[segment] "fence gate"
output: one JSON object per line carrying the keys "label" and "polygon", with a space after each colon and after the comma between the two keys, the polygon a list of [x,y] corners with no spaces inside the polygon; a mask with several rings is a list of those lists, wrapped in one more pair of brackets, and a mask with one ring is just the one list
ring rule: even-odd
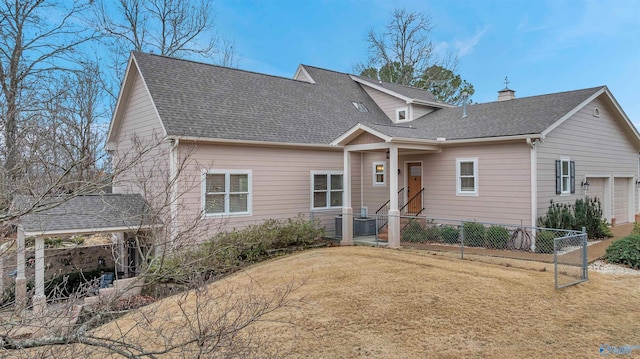
{"label": "fence gate", "polygon": [[587,235],[584,229],[582,233],[577,233],[557,238],[554,239],[554,260],[555,288],[558,289],[577,284],[588,280],[587,243]]}

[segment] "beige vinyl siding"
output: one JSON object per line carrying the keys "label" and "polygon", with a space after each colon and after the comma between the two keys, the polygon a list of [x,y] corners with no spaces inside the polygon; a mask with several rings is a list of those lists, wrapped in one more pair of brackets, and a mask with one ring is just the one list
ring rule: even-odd
{"label": "beige vinyl siding", "polygon": [[405,101],[389,95],[380,91],[373,89],[367,86],[362,86],[363,88],[382,110],[392,121],[396,121],[396,109],[406,107],[408,110],[408,106]]}
{"label": "beige vinyl siding", "polygon": [[[548,134],[542,143],[537,144],[538,192],[538,217],[546,214],[550,201],[565,203],[573,203],[576,199],[584,197],[584,190],[579,186],[586,177],[619,177],[636,176],[638,169],[638,153],[627,136],[620,127],[614,118],[612,110],[602,101],[598,98],[587,105]],[[576,190],[574,195],[555,195],[555,161],[562,158],[568,158],[575,162],[575,172]],[[603,203],[603,208],[613,208],[613,196],[609,196],[608,203]],[[600,117],[593,117],[593,111],[597,106],[600,111]],[[604,213],[609,219],[613,213]]]}
{"label": "beige vinyl siding", "polygon": [[[222,145],[199,145],[190,151],[186,144],[181,144],[181,153],[191,152],[189,170],[184,173],[181,183],[191,183],[191,188],[187,188],[182,198],[181,206],[192,215],[198,214],[202,207],[201,200],[202,193],[200,183],[202,170],[250,170],[252,179],[252,202],[251,215],[227,216],[223,218],[207,217],[206,221],[213,223],[221,223],[225,229],[240,228],[250,224],[260,223],[266,219],[287,219],[302,214],[308,219],[311,209],[311,171],[343,171],[343,151],[329,151],[291,148],[276,148]],[[352,156],[352,208],[359,213],[360,205],[360,155],[355,152]],[[328,210],[315,210],[319,212],[339,212],[340,208]]]}
{"label": "beige vinyl siding", "polygon": [[[462,147],[445,147],[441,153],[400,158],[403,163],[422,160],[425,214],[429,217],[484,221],[487,222],[530,225],[531,219],[530,147],[523,141],[518,143],[481,145]],[[456,196],[456,158],[478,158],[478,196]]]}
{"label": "beige vinyl siding", "polygon": [[413,119],[417,119],[425,115],[434,111],[435,109],[431,107],[424,106],[412,104],[413,118]]}
{"label": "beige vinyl siding", "polygon": [[378,143],[383,142],[383,140],[376,136],[367,132],[365,132],[357,137],[348,144],[350,145],[365,144]]}
{"label": "beige vinyl siding", "polygon": [[[389,160],[386,159],[386,153],[370,152],[366,152],[364,156],[363,166],[364,170],[363,183],[364,201],[364,205],[368,207],[370,214],[374,214],[378,208],[379,208],[389,200],[389,191],[390,175],[392,175],[389,171]],[[387,176],[385,186],[373,186],[373,162],[384,162],[386,167],[386,174]]]}
{"label": "beige vinyl siding", "polygon": [[[143,193],[143,187],[150,188],[158,188],[167,185],[163,177],[168,176],[169,164],[169,143],[158,145],[163,139],[163,130],[161,124],[145,86],[137,72],[132,72],[131,75],[135,77],[132,83],[129,97],[121,100],[126,102],[121,104],[125,109],[117,132],[113,163],[116,168],[132,167],[125,172],[116,174],[113,185],[113,192],[118,193]],[[162,179],[163,184],[153,184],[149,181]],[[138,158],[140,153],[152,148],[144,157]],[[146,178],[148,183],[142,183],[141,177]],[[134,145],[134,138],[138,138],[139,142]]]}

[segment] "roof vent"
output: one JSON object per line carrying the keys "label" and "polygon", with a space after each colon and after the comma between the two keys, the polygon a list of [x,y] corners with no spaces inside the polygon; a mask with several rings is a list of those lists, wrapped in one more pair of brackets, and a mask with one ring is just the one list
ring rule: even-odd
{"label": "roof vent", "polygon": [[498,101],[502,101],[511,100],[515,98],[515,91],[511,89],[508,88],[508,84],[509,82],[508,77],[505,77],[505,88],[499,91],[498,92]]}

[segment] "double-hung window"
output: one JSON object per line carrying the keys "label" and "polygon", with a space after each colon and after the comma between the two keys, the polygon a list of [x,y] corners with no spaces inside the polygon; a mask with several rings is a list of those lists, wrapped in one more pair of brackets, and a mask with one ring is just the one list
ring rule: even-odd
{"label": "double-hung window", "polygon": [[456,191],[457,195],[478,195],[478,158],[458,158],[456,161],[456,175],[457,183],[456,185],[457,189]]}
{"label": "double-hung window", "polygon": [[251,214],[251,171],[241,170],[213,170],[203,173],[203,210],[206,215],[214,215]]}
{"label": "double-hung window", "polygon": [[386,169],[385,162],[374,162],[373,165],[373,185],[376,186],[382,186],[386,184]]}
{"label": "double-hung window", "polygon": [[559,160],[556,160],[556,194],[560,194],[562,195],[575,193],[575,162],[568,159],[563,159]]}
{"label": "double-hung window", "polygon": [[319,209],[336,208],[342,206],[343,186],[343,175],[341,171],[311,171],[312,205],[312,209]]}

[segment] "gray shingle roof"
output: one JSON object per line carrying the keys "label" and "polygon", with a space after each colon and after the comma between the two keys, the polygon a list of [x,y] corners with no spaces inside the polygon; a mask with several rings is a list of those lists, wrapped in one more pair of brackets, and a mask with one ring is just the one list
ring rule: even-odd
{"label": "gray shingle roof", "polygon": [[[468,116],[463,119],[461,107],[439,109],[409,123],[394,125],[357,82],[348,74],[302,65],[314,80],[314,84],[296,80],[138,52],[133,54],[169,136],[179,136],[220,139],[261,141],[287,143],[328,144],[358,123],[367,125],[389,136],[435,140],[438,136],[450,139],[466,139],[533,134],[540,133],[603,87],[515,99],[507,101],[470,105],[467,109]],[[395,84],[383,83],[361,77],[359,78],[414,99],[435,101],[434,96],[427,91]],[[359,112],[351,102],[363,102],[369,112]]]}
{"label": "gray shingle roof", "polygon": [[437,103],[438,102],[433,94],[427,90],[417,88],[409,86],[392,83],[384,82],[369,78],[360,76],[355,76],[362,80],[382,87],[389,90],[410,98],[413,99]]}
{"label": "gray shingle roof", "polygon": [[[157,108],[158,112],[169,135],[208,138],[282,142],[289,143],[327,144],[357,123],[391,123],[385,115],[360,86],[345,74],[312,67],[305,67],[316,83],[312,84],[301,81],[149,54],[134,52],[133,54]],[[360,113],[351,102],[363,102],[369,111]]]}
{"label": "gray shingle roof", "polygon": [[[26,233],[38,233],[54,231],[64,231],[72,234],[74,230],[99,229],[125,227],[133,229],[155,224],[153,217],[149,212],[149,208],[143,198],[138,194],[109,194],[99,195],[80,195],[66,199],[62,197],[53,197],[39,203],[38,207],[47,209],[32,212],[21,217],[20,222]],[[17,209],[31,208],[35,200],[29,196],[15,196],[13,205]],[[47,208],[49,204],[55,204],[51,207]]]}
{"label": "gray shingle roof", "polygon": [[591,96],[604,87],[600,86],[586,89],[514,99],[505,101],[477,104],[467,106],[467,117],[462,118],[463,109],[461,107],[440,109],[408,123],[389,126],[370,126],[388,136],[427,139],[435,139],[442,137],[450,140],[522,135],[533,134],[539,134]]}

